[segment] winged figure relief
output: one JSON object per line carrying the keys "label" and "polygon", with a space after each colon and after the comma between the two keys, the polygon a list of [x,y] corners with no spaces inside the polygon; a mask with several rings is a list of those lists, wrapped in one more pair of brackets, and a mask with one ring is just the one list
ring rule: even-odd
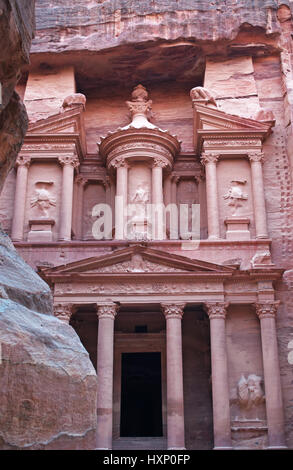
{"label": "winged figure relief", "polygon": [[250,374],[247,379],[242,375],[238,383],[238,400],[240,405],[246,409],[250,409],[254,406],[256,406],[264,402],[265,398],[261,383],[262,383],[262,378],[254,374]]}

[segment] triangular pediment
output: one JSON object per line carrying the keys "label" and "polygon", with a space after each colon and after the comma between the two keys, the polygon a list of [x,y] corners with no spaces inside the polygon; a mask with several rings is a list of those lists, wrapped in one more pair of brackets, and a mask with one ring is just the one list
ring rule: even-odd
{"label": "triangular pediment", "polygon": [[49,117],[35,122],[34,123],[30,123],[28,131],[29,134],[67,134],[74,133],[72,134],[80,133],[82,129],[83,125],[83,108],[80,106],[63,112],[60,112]]}
{"label": "triangular pediment", "polygon": [[195,148],[200,151],[205,136],[217,136],[225,139],[235,135],[244,137],[249,135],[251,137],[255,136],[262,140],[264,140],[270,133],[273,125],[273,121],[265,122],[230,114],[229,114],[214,107],[210,107],[194,103],[194,140]]}
{"label": "triangular pediment", "polygon": [[203,274],[232,274],[235,270],[235,268],[192,259],[139,245],[136,245],[131,247],[117,250],[112,253],[100,256],[90,258],[64,265],[52,268],[47,268],[40,270],[45,278],[50,278],[75,275],[82,276],[90,276],[102,274],[128,274],[138,276],[142,275],[159,273],[172,274],[194,273]]}

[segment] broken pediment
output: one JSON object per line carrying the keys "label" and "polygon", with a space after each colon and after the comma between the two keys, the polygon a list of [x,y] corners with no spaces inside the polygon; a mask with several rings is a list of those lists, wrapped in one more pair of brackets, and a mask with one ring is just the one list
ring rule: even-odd
{"label": "broken pediment", "polygon": [[199,100],[193,100],[194,118],[194,146],[196,151],[200,154],[203,146],[206,139],[218,139],[224,142],[228,142],[234,139],[257,139],[262,143],[268,135],[269,135],[274,124],[273,120],[267,121],[251,119],[227,113],[218,109],[217,107],[208,105],[198,101]]}
{"label": "broken pediment", "polygon": [[95,257],[52,268],[45,268],[41,269],[41,274],[46,278],[51,279],[75,275],[84,277],[101,274],[129,274],[140,275],[160,273],[197,274],[226,275],[232,274],[236,268],[228,266],[224,266],[197,260],[193,260],[185,257],[138,245],[131,247],[117,250],[110,254]]}

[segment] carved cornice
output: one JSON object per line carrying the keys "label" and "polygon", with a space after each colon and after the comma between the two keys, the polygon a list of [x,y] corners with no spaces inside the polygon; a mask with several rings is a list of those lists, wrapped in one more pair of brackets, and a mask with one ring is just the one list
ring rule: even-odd
{"label": "carved cornice", "polygon": [[217,163],[220,157],[220,154],[216,153],[204,152],[201,156],[201,163],[204,165],[212,163]]}
{"label": "carved cornice", "polygon": [[227,314],[227,309],[229,305],[229,303],[225,302],[207,302],[203,305],[208,315],[210,320],[215,319],[225,319]]}
{"label": "carved cornice", "polygon": [[69,303],[65,304],[59,303],[58,304],[54,304],[54,316],[55,316],[62,321],[69,324],[73,310],[73,305]]}
{"label": "carved cornice", "polygon": [[263,163],[264,159],[264,153],[262,152],[250,152],[248,155],[250,162],[258,162]]}
{"label": "carved cornice", "polygon": [[58,159],[59,163],[63,166],[67,165],[71,165],[75,168],[79,168],[77,167],[81,164],[80,163],[78,159],[75,155],[62,155],[64,156],[59,156]]}
{"label": "carved cornice", "polygon": [[97,304],[97,315],[99,319],[106,318],[110,318],[108,319],[114,320],[118,312],[119,308],[119,307],[117,304],[111,303],[101,305]]}
{"label": "carved cornice", "polygon": [[167,320],[171,318],[179,319],[181,320],[183,316],[184,313],[185,303],[162,303],[161,306],[162,311],[166,319]]}
{"label": "carved cornice", "polygon": [[29,168],[29,167],[31,163],[31,158],[32,157],[28,156],[19,155],[17,158],[15,165],[18,167],[24,167]]}
{"label": "carved cornice", "polygon": [[254,304],[256,309],[256,313],[257,315],[260,319],[271,318],[275,318],[276,316],[278,307],[280,303],[280,301],[264,301],[262,302],[258,302]]}

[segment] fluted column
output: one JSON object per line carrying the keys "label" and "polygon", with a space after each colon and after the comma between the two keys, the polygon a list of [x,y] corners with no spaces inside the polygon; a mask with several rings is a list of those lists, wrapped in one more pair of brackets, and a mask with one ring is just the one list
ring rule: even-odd
{"label": "fluted column", "polygon": [[232,449],[231,438],[231,429],[230,406],[227,356],[226,339],[226,331],[225,322],[228,304],[224,302],[206,302],[205,307],[210,320],[211,356],[212,380],[213,414],[214,436],[214,449]]}
{"label": "fluted column", "polygon": [[183,303],[174,303],[170,304],[162,304],[162,310],[165,316],[166,320],[167,354],[167,427],[168,449],[185,449],[184,407],[183,384],[183,371],[182,348],[182,320],[185,304]]}
{"label": "fluted column", "polygon": [[29,165],[30,167],[31,158],[27,156],[19,156],[16,161],[17,170],[16,179],[15,197],[14,204],[14,209],[12,225],[11,237],[13,241],[23,241],[24,223],[25,215],[26,197],[27,189],[28,173]]}
{"label": "fluted column", "polygon": [[84,194],[84,190],[86,185],[88,181],[88,179],[80,175],[78,175],[75,180],[77,184],[77,190],[76,211],[76,219],[75,217],[76,225],[76,237],[78,240],[82,240],[83,236],[83,212]]}
{"label": "fluted column", "polygon": [[66,155],[59,157],[59,162],[63,167],[62,186],[61,205],[59,231],[59,240],[63,241],[71,240],[72,220],[73,193],[74,179],[74,169],[79,166],[79,161],[77,157],[73,155]]}
{"label": "fluted column", "polygon": [[125,158],[121,157],[117,157],[112,164],[113,167],[116,168],[116,187],[115,210],[115,239],[121,240],[125,238],[125,230],[127,218],[128,191],[128,165]]}
{"label": "fluted column", "polygon": [[58,304],[54,304],[54,316],[56,317],[65,323],[69,324],[73,311],[73,304],[69,303],[64,304],[60,303],[56,303]]}
{"label": "fluted column", "polygon": [[279,358],[277,340],[277,336],[275,319],[279,302],[275,301],[264,301],[255,304],[256,308],[256,312],[260,320],[263,362],[264,372],[264,378],[266,402],[266,408],[268,431],[269,448],[277,449],[286,447],[285,439],[282,394],[280,375]]}
{"label": "fluted column", "polygon": [[97,305],[98,309],[97,313],[99,318],[98,333],[97,358],[97,373],[98,379],[97,402],[97,440],[96,445],[97,449],[112,449],[113,417],[113,368],[114,346],[114,320],[119,307],[114,302],[102,305]]}
{"label": "fluted column", "polygon": [[267,222],[266,217],[265,196],[264,191],[263,174],[262,165],[264,155],[260,152],[255,152],[248,155],[250,162],[251,167],[252,183],[253,198],[254,206],[255,222],[256,230],[256,238],[268,238]]}
{"label": "fluted column", "polygon": [[208,238],[212,240],[220,238],[219,213],[218,202],[217,175],[217,162],[220,156],[215,154],[209,153],[203,153],[201,158],[201,162],[205,165],[206,177],[207,208],[208,228]]}

